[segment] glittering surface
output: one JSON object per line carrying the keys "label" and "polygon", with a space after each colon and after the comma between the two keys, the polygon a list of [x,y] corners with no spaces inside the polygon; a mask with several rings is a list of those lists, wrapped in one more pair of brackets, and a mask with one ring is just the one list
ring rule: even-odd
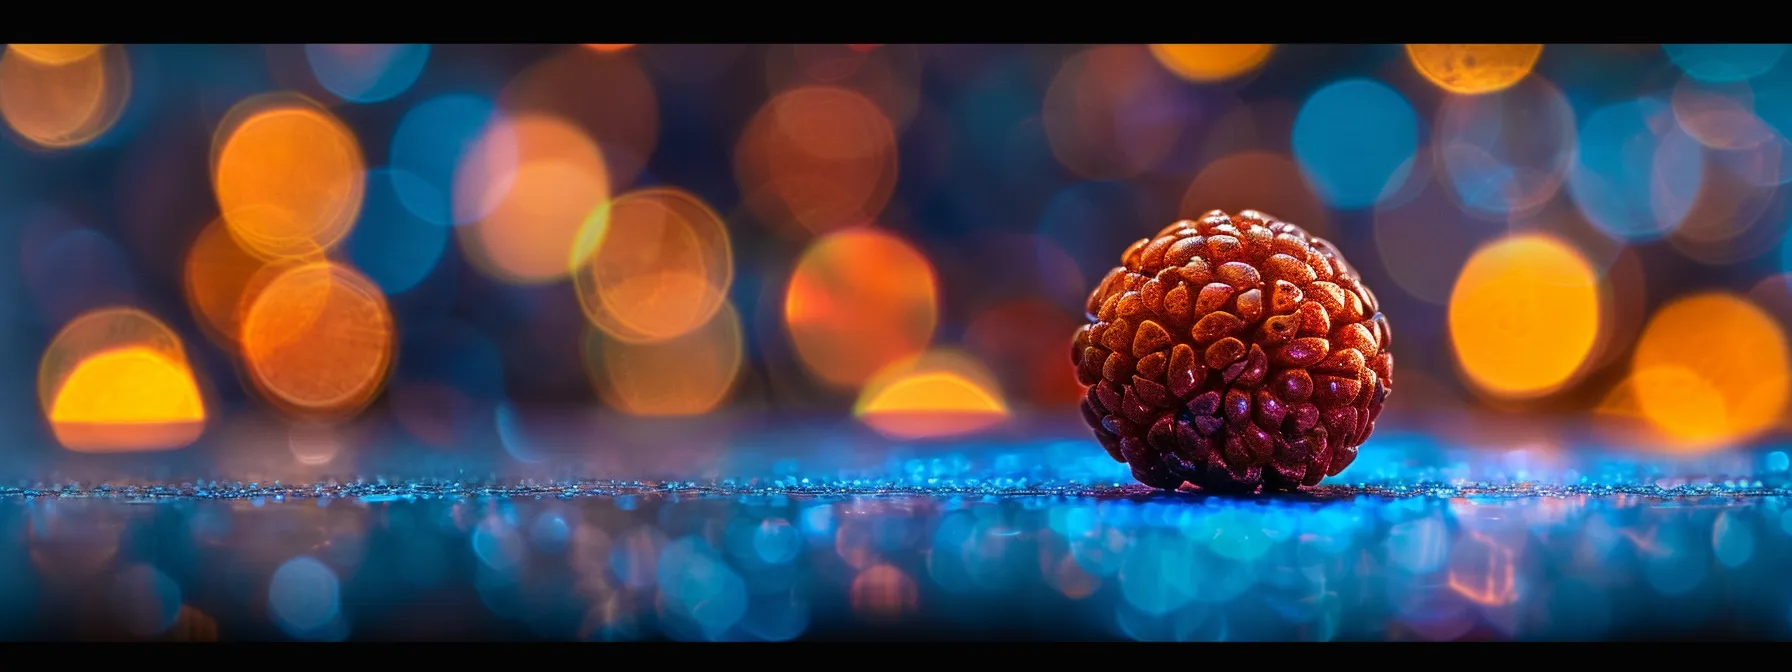
{"label": "glittering surface", "polygon": [[1588,445],[1457,447],[1420,434],[1391,431],[1369,443],[1343,483],[1289,496],[1227,497],[1150,492],[1085,438],[888,447],[872,459],[737,460],[717,477],[681,480],[564,480],[526,477],[325,479],[317,482],[17,482],[0,493],[0,639],[386,640],[775,640],[848,638],[1246,640],[1632,639],[1670,637],[1784,638],[1792,635],[1792,588],[1779,569],[1792,560],[1792,488],[1785,445],[1697,457],[1637,457]]}

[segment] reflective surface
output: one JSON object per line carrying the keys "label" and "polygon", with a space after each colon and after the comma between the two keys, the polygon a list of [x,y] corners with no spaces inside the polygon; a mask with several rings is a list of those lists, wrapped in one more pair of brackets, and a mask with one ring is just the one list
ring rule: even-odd
{"label": "reflective surface", "polygon": [[795,639],[1346,640],[1619,639],[1693,637],[1776,639],[1792,636],[1792,588],[1781,569],[1792,560],[1792,499],[1785,446],[1696,458],[1609,456],[1590,444],[1570,453],[1521,442],[1472,449],[1397,430],[1370,442],[1342,484],[1301,495],[1235,498],[1155,493],[1123,485],[1124,471],[1086,438],[861,448],[855,471],[821,458],[723,466],[721,478],[674,482],[365,479],[307,484],[192,481],[159,487],[71,484],[0,488],[0,636],[9,639],[357,640],[791,640]]}

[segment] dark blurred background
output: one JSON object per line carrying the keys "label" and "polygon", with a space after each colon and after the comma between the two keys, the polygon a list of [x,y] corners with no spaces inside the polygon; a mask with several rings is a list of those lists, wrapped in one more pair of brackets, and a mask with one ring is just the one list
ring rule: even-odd
{"label": "dark blurred background", "polygon": [[150,468],[196,453],[221,473],[354,472],[393,454],[392,470],[445,454],[500,470],[552,456],[651,451],[673,431],[720,438],[745,425],[777,434],[763,451],[805,450],[805,427],[888,443],[1051,432],[1080,437],[1066,345],[1090,290],[1130,242],[1210,209],[1266,211],[1334,241],[1380,296],[1394,328],[1399,377],[1384,426],[1411,427],[1464,413],[1579,426],[1612,421],[1631,448],[1705,452],[1778,432],[1788,391],[1785,181],[1792,178],[1792,64],[1783,45],[770,45],[12,45],[0,63],[0,102],[10,142],[0,145],[0,424],[12,434],[7,460],[27,471],[94,453],[145,453],[98,464]]}

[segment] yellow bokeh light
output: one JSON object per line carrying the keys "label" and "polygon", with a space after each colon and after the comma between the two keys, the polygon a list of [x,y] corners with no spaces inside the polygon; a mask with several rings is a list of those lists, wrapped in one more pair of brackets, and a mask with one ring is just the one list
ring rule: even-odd
{"label": "yellow bokeh light", "polygon": [[572,251],[574,285],[582,307],[592,323],[616,339],[637,342],[662,340],[682,335],[706,323],[723,304],[733,279],[732,251],[728,233],[719,215],[694,194],[675,188],[651,188],[628,193],[603,206],[587,221]]}
{"label": "yellow bokeh light", "polygon": [[545,284],[565,279],[571,269],[585,261],[575,256],[568,265],[569,250],[593,251],[596,247],[577,245],[586,221],[610,199],[609,179],[602,152],[586,133],[559,117],[530,114],[493,124],[464,160],[455,177],[456,212],[481,212],[485,216],[457,229],[457,236],[470,261],[480,270],[493,278],[516,284]]}
{"label": "yellow bokeh light", "polygon": [[100,44],[9,44],[8,49],[24,57],[46,65],[64,65],[85,59],[100,51],[106,45]]}
{"label": "yellow bokeh light", "polygon": [[9,127],[34,145],[51,149],[78,146],[93,140],[111,128],[122,114],[131,89],[130,68],[122,48],[114,45],[93,50],[69,60],[49,62],[28,57],[15,46],[0,56],[0,112]]}
{"label": "yellow bokeh light", "polygon": [[988,428],[1009,419],[1009,410],[992,376],[976,360],[952,351],[935,351],[913,360],[896,364],[877,374],[862,390],[854,412],[858,418],[879,433],[892,438],[908,439],[956,436]]}
{"label": "yellow bokeh light", "polygon": [[164,324],[140,310],[125,308],[106,308],[84,314],[63,327],[45,351],[38,378],[39,398],[57,441],[67,449],[82,452],[128,452],[174,449],[190,444],[202,434],[207,414],[199,386],[187,363],[178,337]]}
{"label": "yellow bokeh light", "polygon": [[706,323],[675,337],[654,342],[630,342],[618,340],[597,329],[587,329],[585,345],[585,363],[600,394],[613,406],[629,414],[643,416],[689,416],[709,412],[722,403],[731,391],[742,367],[744,356],[743,335],[739,317],[731,305],[724,302]]}
{"label": "yellow bokeh light", "polygon": [[1597,274],[1578,251],[1555,238],[1539,234],[1525,234],[1495,241],[1475,251],[1459,274],[1448,304],[1449,332],[1459,365],[1469,381],[1485,393],[1508,399],[1536,398],[1561,388],[1582,372],[1603,325],[1602,301]]}
{"label": "yellow bokeh light", "polygon": [[869,228],[855,228],[832,234],[816,242],[799,260],[787,290],[783,313],[796,354],[811,373],[824,382],[838,388],[856,388],[887,366],[919,355],[929,344],[938,319],[935,276],[928,260],[907,243],[887,233]]}
{"label": "yellow bokeh light", "polygon": [[1512,86],[1530,74],[1544,49],[1542,44],[1407,44],[1406,51],[1410,62],[1420,74],[1437,86],[1452,93],[1471,95],[1495,92]]}
{"label": "yellow bokeh light", "polygon": [[333,247],[347,236],[358,217],[364,196],[366,168],[360,146],[351,130],[328,112],[293,98],[264,106],[265,100],[253,99],[239,106],[219,129],[221,140],[214,158],[214,189],[222,217],[243,249],[267,260],[314,256]]}
{"label": "yellow bokeh light", "polygon": [[328,261],[288,267],[261,289],[242,319],[241,344],[252,382],[272,401],[291,413],[310,416],[339,416],[356,412],[376,397],[388,374],[393,356],[394,326],[388,305],[375,283],[349,268]]}
{"label": "yellow bokeh light", "polygon": [[1150,48],[1152,55],[1170,71],[1185,79],[1196,82],[1214,82],[1232,78],[1249,73],[1263,65],[1274,51],[1274,44],[1153,44]]}
{"label": "yellow bokeh light", "polygon": [[1631,387],[1640,413],[1667,438],[1688,447],[1709,447],[1746,440],[1773,426],[1779,419],[1788,397],[1788,361],[1786,337],[1771,315],[1741,297],[1724,293],[1706,293],[1678,299],[1661,308],[1645,327],[1632,359]]}

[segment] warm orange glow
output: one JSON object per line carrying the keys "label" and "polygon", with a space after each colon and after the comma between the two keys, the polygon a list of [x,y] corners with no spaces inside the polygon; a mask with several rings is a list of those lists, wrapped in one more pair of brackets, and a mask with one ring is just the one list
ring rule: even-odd
{"label": "warm orange glow", "polygon": [[60,445],[78,452],[128,452],[174,449],[193,443],[203,432],[207,413],[196,379],[188,367],[180,340],[165,324],[134,308],[105,308],[81,315],[64,327],[45,350],[38,378],[38,392],[44,413]]}
{"label": "warm orange glow", "polygon": [[1469,568],[1451,567],[1447,574],[1447,585],[1452,591],[1473,603],[1486,607],[1502,607],[1516,603],[1520,597],[1516,575],[1515,553],[1511,549],[1484,535],[1470,531],[1464,543],[1479,547],[1474,552],[1484,560],[1484,566]]}
{"label": "warm orange glow", "polygon": [[1543,50],[1542,44],[1407,44],[1406,51],[1409,59],[1419,73],[1434,84],[1449,92],[1468,95],[1489,93],[1507,88],[1519,82],[1531,73]]}
{"label": "warm orange glow", "polygon": [[854,389],[887,366],[920,355],[930,341],[938,319],[934,275],[927,259],[904,241],[876,229],[856,228],[829,235],[813,244],[799,260],[786,293],[784,316],[797,355],[813,375],[834,387]]}
{"label": "warm orange glow", "polygon": [[1163,66],[1185,79],[1196,82],[1215,82],[1246,74],[1259,68],[1274,51],[1274,45],[1268,44],[1152,44],[1151,52]]}
{"label": "warm orange glow", "polygon": [[574,284],[582,307],[593,324],[617,340],[638,342],[662,340],[685,334],[707,322],[723,304],[733,278],[732,251],[728,233],[719,215],[694,194],[674,188],[654,188],[623,194],[588,220],[572,250]]}
{"label": "warm orange glow", "polygon": [[1263,210],[1284,221],[1292,222],[1321,237],[1331,235],[1328,209],[1310,188],[1296,163],[1286,154],[1257,150],[1248,150],[1227,155],[1212,162],[1199,173],[1186,190],[1178,209],[1179,217],[1194,218],[1214,209],[1235,212],[1246,209]]}
{"label": "warm orange glow", "polygon": [[1706,293],[1678,299],[1661,308],[1646,326],[1633,356],[1630,386],[1641,414],[1667,438],[1687,448],[1709,448],[1746,440],[1773,426],[1784,411],[1788,394],[1788,361],[1786,337],[1771,316],[1745,299],[1725,293]]}
{"label": "warm orange glow", "polygon": [[233,111],[219,131],[221,139],[214,162],[214,188],[220,210],[232,234],[244,250],[267,260],[314,256],[335,246],[349,233],[359,214],[364,194],[366,166],[358,141],[346,125],[320,108],[298,99],[253,99]]}
{"label": "warm orange glow", "polygon": [[525,115],[493,125],[456,173],[455,212],[485,212],[484,218],[456,229],[461,246],[475,266],[495,279],[518,284],[542,284],[566,279],[570,269],[585,261],[577,258],[569,265],[569,250],[579,249],[580,232],[588,218],[610,199],[610,183],[603,154],[589,136],[566,120],[552,116]]}
{"label": "warm orange glow", "polygon": [[383,296],[371,281],[345,266],[321,261],[285,269],[260,292],[243,317],[241,341],[251,380],[274,402],[289,411],[305,415],[343,416],[359,410],[375,397],[387,376],[393,353],[393,320]]}
{"label": "warm orange glow", "polygon": [[589,48],[566,49],[527,68],[506,86],[498,99],[504,112],[513,116],[550,116],[567,122],[602,150],[607,189],[616,193],[631,186],[656,149],[660,131],[659,97],[649,76],[639,65],[637,55],[630,45],[604,45],[618,48],[605,51]]}
{"label": "warm orange glow", "polygon": [[184,284],[189,306],[212,338],[222,344],[234,344],[239,335],[245,291],[251,287],[251,280],[264,266],[263,262],[243,250],[236,242],[222,219],[217,219],[203,229],[190,248],[184,267]]}
{"label": "warm orange glow", "polygon": [[64,47],[96,47],[88,52],[50,50],[48,60],[31,57],[14,44],[0,58],[0,112],[8,126],[29,142],[44,148],[67,148],[87,143],[111,128],[122,114],[131,89],[130,69],[122,47],[93,45],[38,45]]}
{"label": "warm orange glow", "polygon": [[38,63],[52,66],[65,65],[88,58],[101,50],[106,45],[100,44],[9,44],[8,48],[22,56]]}
{"label": "warm orange glow", "polygon": [[610,53],[623,51],[635,46],[634,44],[583,44],[587,48],[599,52]]}
{"label": "warm orange glow", "polygon": [[1449,332],[1459,365],[1469,382],[1490,395],[1507,398],[1534,398],[1556,391],[1582,372],[1603,324],[1603,307],[1597,275],[1581,254],[1566,244],[1545,234],[1511,236],[1486,245],[1472,255],[1459,275],[1449,301]]}
{"label": "warm orange glow", "polygon": [[1136,45],[1094,47],[1069,57],[1048,86],[1040,116],[1053,156],[1076,175],[1091,179],[1129,179],[1156,167],[1167,158],[1184,131],[1185,117],[1175,114],[1138,115],[1137,109],[1170,108],[1180,83],[1162,71],[1146,48]]}
{"label": "warm orange glow", "polygon": [[787,91],[767,102],[750,120],[736,147],[735,174],[748,205],[760,218],[786,233],[825,233],[848,226],[868,223],[882,212],[890,200],[898,173],[898,153],[893,125],[877,105],[856,91],[830,86],[810,86]]}
{"label": "warm orange glow", "polygon": [[975,360],[947,353],[933,353],[914,362],[899,364],[880,374],[864,388],[854,414],[879,433],[895,438],[911,439],[961,435],[990,427],[1008,419],[1009,411],[987,372]]}
{"label": "warm orange glow", "polygon": [[696,329],[672,338],[649,343],[631,343],[609,338],[600,330],[588,330],[586,338],[586,364],[600,393],[610,404],[627,413],[644,416],[688,416],[709,412],[722,403],[731,391],[742,367],[744,351],[739,317],[731,305],[724,303],[709,321]]}

